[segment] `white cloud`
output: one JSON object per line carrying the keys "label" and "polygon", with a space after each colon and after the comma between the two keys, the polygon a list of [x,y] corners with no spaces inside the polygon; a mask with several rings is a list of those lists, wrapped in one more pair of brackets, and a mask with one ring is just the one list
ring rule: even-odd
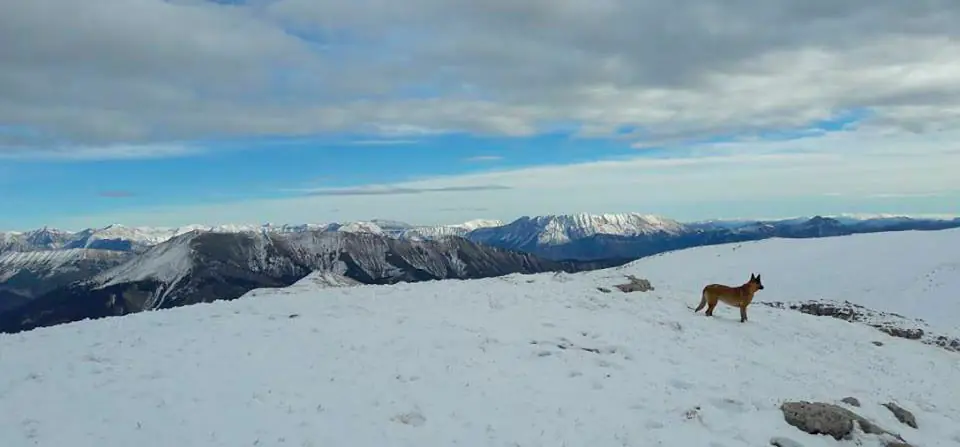
{"label": "white cloud", "polygon": [[[132,210],[106,215],[79,217],[63,224],[75,227],[110,222],[175,225],[191,223],[272,222],[308,222],[388,218],[423,223],[451,223],[480,217],[510,219],[523,215],[555,213],[635,211],[657,213],[685,219],[780,214],[796,215],[801,208],[810,213],[829,213],[825,200],[848,200],[874,208],[841,209],[831,212],[955,212],[953,199],[960,199],[960,185],[956,180],[956,166],[960,166],[960,131],[927,136],[907,133],[884,135],[868,130],[855,130],[786,141],[751,141],[700,145],[700,149],[716,155],[659,159],[646,158],[539,167],[433,178],[403,183],[320,191],[320,195],[163,209]],[[908,209],[879,199],[917,199],[943,197],[938,209]],[[477,216],[474,209],[495,210],[496,215]],[[882,197],[895,191],[900,197]],[[803,203],[800,208],[785,205]],[[897,209],[881,208],[893,204]]]}
{"label": "white cloud", "polygon": [[4,150],[0,146],[0,159],[15,160],[73,161],[123,160],[172,158],[188,156],[202,153],[206,150],[202,147],[186,144],[146,144],[142,145],[117,145],[60,147],[42,150],[25,147],[9,147]]}

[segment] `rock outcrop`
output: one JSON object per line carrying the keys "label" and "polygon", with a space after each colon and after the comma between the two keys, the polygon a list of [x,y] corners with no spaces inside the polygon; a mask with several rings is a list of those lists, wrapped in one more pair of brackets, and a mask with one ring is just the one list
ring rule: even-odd
{"label": "rock outcrop", "polygon": [[780,407],[787,423],[809,434],[818,435],[828,435],[839,441],[852,439],[857,428],[865,434],[875,435],[881,438],[886,446],[909,445],[900,435],[883,428],[850,410],[831,403],[799,401],[784,402]]}

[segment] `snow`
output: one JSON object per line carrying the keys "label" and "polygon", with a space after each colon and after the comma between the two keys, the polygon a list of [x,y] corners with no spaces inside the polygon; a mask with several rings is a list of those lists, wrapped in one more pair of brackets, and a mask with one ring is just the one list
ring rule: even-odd
{"label": "snow", "polygon": [[336,272],[324,271],[314,271],[290,286],[282,288],[269,288],[255,289],[244,294],[243,298],[248,298],[281,294],[285,295],[303,293],[315,293],[321,289],[325,288],[346,287],[354,287],[362,285],[360,282]]}
{"label": "snow", "polygon": [[93,283],[99,283],[101,287],[106,287],[116,284],[141,281],[151,279],[171,286],[188,274],[193,267],[190,242],[200,232],[193,232],[177,236],[163,244],[155,246],[146,252],[130,261],[103,272],[92,279]]}
{"label": "snow", "polygon": [[[906,231],[890,233],[874,233],[811,239],[774,238],[760,241],[700,247],[658,255],[636,261],[622,268],[639,271],[641,276],[656,278],[668,277],[684,283],[716,282],[738,284],[745,282],[751,272],[760,273],[766,289],[755,299],[762,301],[798,302],[812,300],[849,301],[875,310],[919,318],[940,329],[959,333],[960,302],[957,298],[960,282],[960,228],[936,231]],[[690,301],[699,299],[698,290],[689,294]],[[709,265],[708,270],[697,266]]]}
{"label": "snow", "polygon": [[423,227],[415,227],[407,229],[399,234],[400,238],[408,240],[420,240],[439,239],[451,236],[457,236],[464,237],[472,231],[482,228],[493,228],[502,226],[503,222],[499,220],[476,219],[459,224],[431,226]]}
{"label": "snow", "polygon": [[373,222],[366,222],[359,221],[355,222],[351,222],[340,227],[335,231],[355,233],[366,233],[378,235],[384,235],[385,233],[383,229]]}
{"label": "snow", "polygon": [[594,214],[581,213],[569,215],[555,215],[539,216],[529,219],[541,229],[537,242],[543,244],[561,244],[572,240],[599,234],[631,236],[636,235],[651,234],[660,232],[675,233],[682,231],[683,225],[677,221],[654,215],[646,215],[638,213],[608,214]]}
{"label": "snow", "polygon": [[[801,432],[785,422],[777,406],[786,399],[837,402],[845,396],[856,396],[864,406],[854,410],[918,446],[956,445],[960,440],[960,386],[960,359],[958,354],[910,340],[891,337],[867,326],[758,305],[750,306],[748,323],[740,324],[736,309],[720,306],[713,319],[691,311],[705,282],[743,283],[752,271],[761,273],[766,288],[756,296],[759,302],[836,296],[866,305],[910,310],[925,318],[959,315],[947,281],[956,281],[960,230],[869,234],[822,239],[772,240],[683,250],[641,260],[621,268],[574,274],[512,275],[491,279],[374,286],[331,287],[324,275],[314,275],[287,289],[259,289],[241,299],[49,327],[0,338],[0,445],[141,446],[199,445],[210,446],[488,446],[760,446],[775,437],[789,438],[806,447],[855,445]],[[624,294],[613,289],[628,273],[652,281],[654,292]],[[892,400],[916,414],[919,430],[902,425],[880,404]],[[877,439],[863,436],[863,446],[879,446]]]}
{"label": "snow", "polygon": [[0,282],[6,281],[23,270],[40,271],[49,274],[59,270],[76,268],[75,263],[82,260],[100,260],[121,259],[126,256],[126,253],[107,250],[83,249],[64,249],[59,250],[20,252],[10,252],[0,253]]}

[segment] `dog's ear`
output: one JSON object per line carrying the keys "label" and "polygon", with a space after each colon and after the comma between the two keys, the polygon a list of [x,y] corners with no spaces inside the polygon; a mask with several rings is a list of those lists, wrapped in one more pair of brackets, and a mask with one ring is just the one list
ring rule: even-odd
{"label": "dog's ear", "polygon": [[753,280],[757,278],[754,273],[751,273],[751,275],[750,279]]}

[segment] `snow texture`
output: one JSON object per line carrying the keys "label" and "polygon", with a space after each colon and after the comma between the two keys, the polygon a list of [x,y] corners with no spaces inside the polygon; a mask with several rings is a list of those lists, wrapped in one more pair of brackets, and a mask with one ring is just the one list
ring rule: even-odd
{"label": "snow texture", "polygon": [[240,298],[248,298],[264,296],[267,297],[280,294],[285,295],[305,293],[316,293],[324,288],[353,287],[362,285],[362,283],[336,272],[324,271],[315,271],[290,286],[282,288],[267,288],[255,289],[248,292]]}
{"label": "snow texture", "polygon": [[[690,249],[644,259],[620,268],[573,274],[512,275],[478,280],[404,283],[387,286],[312,287],[313,277],[287,289],[252,291],[246,298],[38,329],[0,338],[0,446],[358,446],[762,446],[777,438],[808,447],[856,445],[803,433],[786,423],[778,405],[787,400],[837,402],[849,395],[861,401],[856,412],[918,446],[945,446],[960,443],[960,386],[960,355],[911,340],[890,337],[868,326],[763,306],[751,306],[748,323],[740,324],[736,308],[719,307],[713,319],[692,311],[704,283],[742,284],[752,271],[761,273],[766,287],[756,299],[774,301],[832,296],[946,323],[959,312],[949,285],[956,282],[960,230],[871,234],[822,239],[778,240]],[[629,274],[649,279],[657,289],[641,293],[604,292]],[[900,423],[882,404],[893,400],[916,415],[918,430]],[[857,433],[864,446],[880,446],[877,438]]]}

